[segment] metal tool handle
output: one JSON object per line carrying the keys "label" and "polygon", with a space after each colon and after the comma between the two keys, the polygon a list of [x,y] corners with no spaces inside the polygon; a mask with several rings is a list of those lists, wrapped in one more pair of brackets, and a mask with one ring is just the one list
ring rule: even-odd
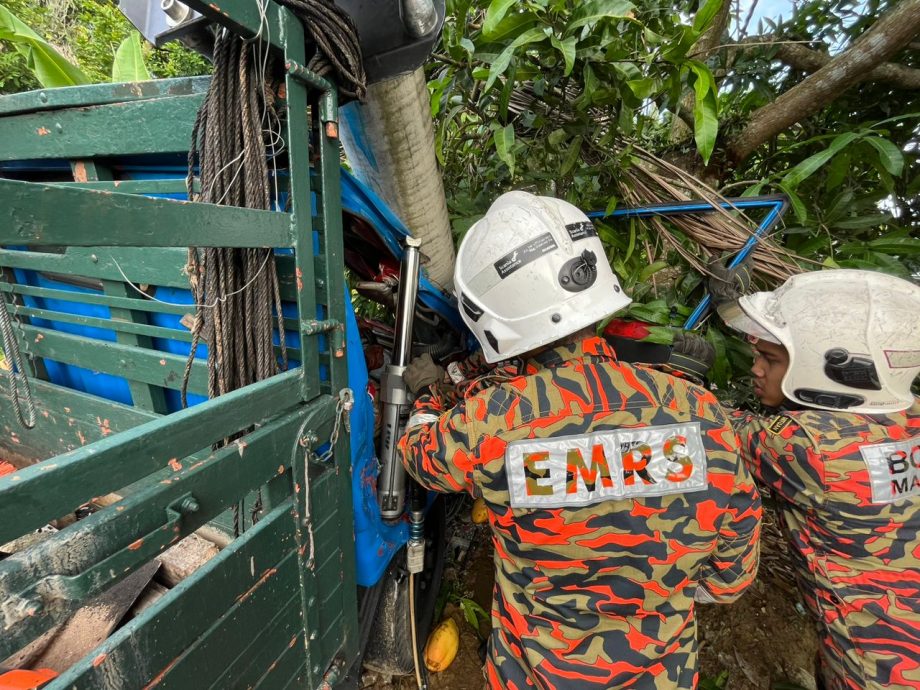
{"label": "metal tool handle", "polygon": [[381,381],[382,423],[380,456],[382,465],[378,483],[378,498],[384,520],[397,520],[403,516],[406,488],[405,470],[399,457],[397,447],[400,436],[400,426],[402,411],[408,401],[402,374],[410,360],[415,309],[417,299],[420,258],[419,250],[420,242],[412,238],[407,238],[401,265],[392,361],[386,368]]}

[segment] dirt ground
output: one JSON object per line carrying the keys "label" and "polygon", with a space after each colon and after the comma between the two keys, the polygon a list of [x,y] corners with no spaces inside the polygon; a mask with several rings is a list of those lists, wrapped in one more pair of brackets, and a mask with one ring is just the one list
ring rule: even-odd
{"label": "dirt ground", "polygon": [[[701,688],[707,690],[814,690],[813,664],[817,645],[816,635],[795,590],[783,540],[772,511],[766,511],[761,571],[757,582],[734,604],[701,606],[699,612],[700,672]],[[477,633],[465,619],[460,606],[463,599],[474,601],[487,611],[490,607],[492,588],[492,551],[487,527],[472,526],[461,509],[452,523],[452,558],[446,571],[442,595],[446,602],[441,617],[453,616],[462,632],[458,657],[449,668],[439,674],[430,674],[429,690],[479,690],[484,687],[479,652],[481,637],[488,633],[487,624]],[[373,673],[365,673],[362,687],[366,690],[416,690],[415,678],[383,678]]]}

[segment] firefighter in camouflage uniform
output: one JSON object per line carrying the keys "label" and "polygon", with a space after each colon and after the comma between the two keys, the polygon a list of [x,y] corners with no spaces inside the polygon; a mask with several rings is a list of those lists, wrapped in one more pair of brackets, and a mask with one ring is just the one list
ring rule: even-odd
{"label": "firefighter in camouflage uniform", "polygon": [[[920,287],[899,278],[865,271],[836,270],[803,274],[790,279],[775,292],[757,293],[724,302],[718,309],[727,323],[748,335],[755,348],[754,374],[755,394],[775,413],[767,417],[739,412],[734,415],[744,457],[752,472],[779,500],[792,549],[800,591],[819,629],[818,681],[830,690],[920,687],[920,406],[910,388],[920,369]],[[710,289],[718,302],[731,297],[731,286],[739,276],[730,274]]]}
{"label": "firefighter in camouflage uniform", "polygon": [[757,570],[761,505],[753,480],[738,456],[736,435],[711,392],[661,372],[620,363],[607,343],[594,335],[594,324],[629,304],[608,264],[596,231],[583,212],[563,201],[514,192],[501,196],[466,236],[458,253],[455,284],[465,321],[479,341],[489,364],[520,356],[518,366],[501,366],[464,384],[453,399],[444,393],[441,375],[427,358],[411,364],[406,383],[420,392],[400,446],[407,469],[422,485],[443,492],[467,491],[486,500],[493,537],[496,580],[486,673],[489,686],[508,690],[631,687],[663,690],[695,687],[698,680],[695,602],[732,602],[752,581]]}

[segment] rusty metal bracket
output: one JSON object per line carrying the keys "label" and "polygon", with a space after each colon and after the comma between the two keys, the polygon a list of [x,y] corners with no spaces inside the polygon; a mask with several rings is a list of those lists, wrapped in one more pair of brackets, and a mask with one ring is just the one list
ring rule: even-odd
{"label": "rusty metal bracket", "polygon": [[300,325],[301,331],[306,335],[317,335],[323,333],[329,333],[331,348],[336,358],[340,358],[344,356],[345,348],[345,324],[335,319],[327,320],[303,320]]}
{"label": "rusty metal bracket", "polygon": [[331,139],[338,139],[338,94],[335,86],[321,76],[289,58],[284,65],[289,74],[310,88],[318,90],[321,94],[319,100],[319,118],[325,125],[325,135]]}

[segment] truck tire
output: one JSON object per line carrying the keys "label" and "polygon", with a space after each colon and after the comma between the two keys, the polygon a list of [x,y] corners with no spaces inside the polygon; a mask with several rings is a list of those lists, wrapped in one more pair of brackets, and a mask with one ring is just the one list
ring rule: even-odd
{"label": "truck tire", "polygon": [[[406,568],[406,553],[405,547],[395,554],[381,582],[382,588],[376,614],[364,658],[364,665],[369,669],[388,675],[408,675],[414,673],[410,619],[408,576]],[[443,499],[437,498],[427,513],[425,524],[426,540],[425,570],[417,576],[416,587],[417,636],[421,663],[421,654],[432,626],[434,614],[444,568],[446,549],[445,511]]]}

